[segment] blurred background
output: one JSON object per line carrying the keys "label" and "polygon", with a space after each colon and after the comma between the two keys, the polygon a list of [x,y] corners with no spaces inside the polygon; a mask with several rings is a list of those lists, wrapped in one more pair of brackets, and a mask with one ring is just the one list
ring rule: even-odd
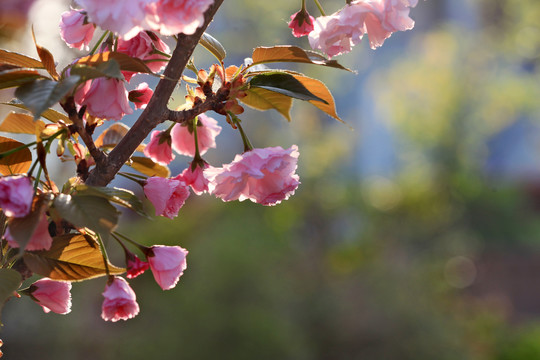
{"label": "blurred background", "polygon": [[[28,298],[10,300],[3,310],[2,349],[7,359],[316,359],[424,360],[439,359],[507,360],[540,359],[540,95],[540,3],[536,0],[427,0],[410,11],[416,23],[414,30],[395,34],[374,52],[365,41],[338,61],[357,71],[356,75],[332,69],[278,64],[324,81],[332,91],[345,126],[306,104],[295,101],[291,124],[274,111],[263,113],[247,110],[241,117],[255,147],[300,145],[299,173],[302,183],[294,197],[273,208],[247,202],[226,204],[207,195],[190,197],[176,220],[157,218],[151,221],[126,213],[119,231],[144,244],[181,245],[189,250],[188,268],[175,289],[162,292],[149,272],[131,281],[142,313],[128,322],[108,323],[100,319],[104,278],[73,284],[73,311],[68,315],[46,314]],[[267,1],[227,0],[209,30],[228,50],[227,64],[241,64],[258,45],[293,44],[309,49],[307,39],[294,39],[286,25],[290,15],[299,9],[301,1],[279,0]],[[0,7],[0,42],[3,48],[36,56],[28,27],[33,24],[39,43],[49,48],[64,65],[80,54],[63,46],[57,30],[61,12],[67,9],[70,2],[53,0],[23,1],[2,0]],[[242,148],[240,137],[216,114],[224,130],[218,138],[218,148],[204,157],[215,166],[231,161]],[[59,165],[56,174],[63,182],[74,170],[73,163]],[[194,56],[199,68],[210,66],[212,59],[201,49]],[[187,165],[188,158],[177,157],[171,168],[174,176]],[[343,6],[343,1],[322,1],[328,14]],[[111,243],[113,263],[123,265],[122,252]],[[115,184],[140,192],[136,186],[119,180]],[[315,5],[307,0],[309,12],[318,15]],[[173,104],[182,102],[183,93],[174,95]]]}

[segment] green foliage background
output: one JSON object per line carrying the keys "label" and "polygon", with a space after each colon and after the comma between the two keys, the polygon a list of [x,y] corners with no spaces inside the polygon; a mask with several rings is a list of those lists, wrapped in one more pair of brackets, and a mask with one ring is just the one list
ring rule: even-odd
{"label": "green foliage background", "polygon": [[[504,268],[508,257],[524,263],[539,253],[540,220],[530,182],[504,181],[487,177],[482,170],[488,155],[487,140],[523,115],[535,123],[539,118],[540,4],[534,0],[477,0],[477,24],[467,27],[445,18],[441,2],[423,1],[411,12],[418,29],[391,37],[380,51],[373,52],[364,43],[342,59],[344,65],[360,70],[358,76],[310,67],[300,67],[306,74],[326,81],[335,95],[341,115],[351,126],[358,126],[357,83],[365,78],[363,93],[372,96],[376,114],[385,114],[386,125],[398,135],[399,165],[393,177],[365,177],[359,172],[355,155],[361,134],[322,115],[306,104],[295,103],[291,125],[274,113],[262,114],[248,110],[242,117],[255,145],[261,147],[299,143],[301,155],[299,172],[302,183],[295,196],[278,206],[266,208],[250,203],[223,203],[208,196],[191,197],[177,220],[125,218],[122,231],[143,243],[179,244],[189,249],[188,268],[175,290],[161,291],[149,274],[131,281],[141,307],[140,315],[126,323],[104,323],[100,318],[102,278],[73,286],[73,312],[66,316],[46,315],[28,299],[11,300],[4,309],[3,350],[8,359],[374,359],[437,359],[512,360],[540,358],[539,311],[521,312],[511,292],[482,292],[474,281],[481,281],[483,259],[497,255],[504,274],[531,286],[526,298],[534,309],[540,309],[540,293],[535,289],[540,273],[532,268],[527,279],[511,277],[513,268]],[[286,27],[287,15],[295,11],[298,4],[283,0],[268,1],[226,1],[222,13],[228,25],[217,20],[214,34],[227,47],[230,59],[248,57],[252,47],[294,41]],[[327,3],[328,12],[342,5],[336,1]],[[112,253],[113,260],[121,264],[121,253]],[[308,48],[305,38],[296,44]],[[369,65],[381,61],[384,68]]]}

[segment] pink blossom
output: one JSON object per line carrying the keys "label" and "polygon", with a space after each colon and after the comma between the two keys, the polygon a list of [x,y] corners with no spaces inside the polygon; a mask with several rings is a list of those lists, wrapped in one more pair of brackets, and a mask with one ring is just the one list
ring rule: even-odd
{"label": "pink blossom", "polygon": [[299,154],[297,146],[294,145],[285,150],[280,147],[272,147],[261,149],[255,149],[236,156],[233,162],[225,165],[221,168],[210,168],[205,171],[205,175],[210,179],[209,192],[225,201],[249,199],[254,202],[264,205],[275,205],[289,198],[295,191],[299,184],[299,176],[295,174]]}
{"label": "pink blossom", "polygon": [[314,28],[313,22],[315,21],[314,17],[309,14],[306,10],[301,10],[296,13],[290,16],[291,20],[287,26],[292,29],[293,36],[297,37],[301,37],[309,34]]}
{"label": "pink blossom", "polygon": [[9,176],[0,178],[0,206],[7,217],[24,217],[29,213],[31,208],[34,194],[34,190],[29,177],[17,175],[19,176]]}
{"label": "pink blossom", "polygon": [[81,50],[85,49],[89,49],[89,44],[92,40],[95,28],[93,24],[89,23],[85,23],[86,13],[82,10],[78,10],[72,9],[61,14],[60,33],[61,37],[69,47]]}
{"label": "pink blossom", "polygon": [[72,285],[68,282],[55,281],[47,278],[44,278],[37,281],[30,286],[29,290],[32,297],[38,304],[42,306],[45,313],[52,312],[60,314],[68,314],[71,310],[71,294],[70,292]]}
{"label": "pink blossom", "polygon": [[122,81],[110,78],[96,78],[85,83],[83,87],[78,90],[75,95],[75,101],[80,105],[87,105],[87,110],[89,114],[102,119],[119,120],[125,115],[133,112],[128,103],[128,93]]}
{"label": "pink blossom", "polygon": [[[209,148],[215,148],[216,144],[215,139],[222,129],[218,124],[217,120],[203,114],[199,114],[198,119],[197,134],[199,150],[200,155],[205,154]],[[188,156],[195,156],[195,143],[193,131],[190,131],[190,125],[186,125],[176,124],[171,131],[172,143],[172,147],[177,153]]]}
{"label": "pink blossom", "polygon": [[[41,217],[32,235],[25,248],[25,250],[34,251],[42,250],[46,250],[50,249],[53,240],[50,235],[48,229],[49,224],[45,213],[42,213]],[[9,246],[13,248],[19,248],[19,243],[14,239],[10,233],[10,228],[8,224],[5,234],[5,238],[8,242]]]}
{"label": "pink blossom", "polygon": [[115,276],[110,284],[108,282],[103,293],[105,299],[102,306],[102,312],[101,316],[103,320],[115,322],[119,320],[127,320],[136,316],[139,312],[139,306],[136,301],[136,295],[125,279]]}
{"label": "pink blossom", "polygon": [[[195,194],[200,195],[203,193],[208,191],[208,187],[209,183],[208,179],[205,177],[203,169],[200,166],[196,165],[194,170],[192,169],[193,165],[191,163],[179,176],[185,183],[191,187]],[[204,169],[207,169],[209,166],[205,162]]]}
{"label": "pink blossom", "polygon": [[147,6],[147,10],[151,15],[147,17],[148,22],[150,25],[150,29],[157,31],[163,35],[174,35],[180,33],[191,35],[204,23],[204,13],[213,2],[213,0],[160,0]]}
{"label": "pink blossom", "polygon": [[131,279],[135,278],[145,272],[149,267],[149,263],[141,260],[141,259],[134,254],[131,253],[127,258],[126,264],[127,263],[126,269],[127,267],[127,273],[126,278]]}
{"label": "pink blossom", "polygon": [[[168,54],[170,53],[170,49],[159,37],[152,33],[149,33],[145,31],[141,31],[134,37],[129,40],[125,40],[119,39],[117,51],[142,60],[147,61],[146,65],[154,72],[158,72],[166,66],[168,59],[166,56],[158,53],[154,53],[155,50]],[[162,58],[163,61],[154,61]],[[131,77],[129,74],[127,77]]]}
{"label": "pink blossom", "polygon": [[144,192],[147,198],[151,201],[155,208],[156,216],[164,216],[172,219],[177,216],[180,209],[183,205],[185,201],[190,195],[189,188],[182,180],[178,179],[155,177],[147,178],[146,184],[144,186]]}
{"label": "pink blossom", "polygon": [[160,164],[165,165],[169,164],[176,156],[172,153],[171,142],[171,138],[169,133],[155,130],[151,134],[151,139],[149,143],[144,150],[144,154],[155,162]]}
{"label": "pink blossom", "polygon": [[147,257],[151,270],[158,285],[164,290],[169,290],[176,286],[176,285],[187,266],[186,261],[187,250],[178,246],[170,246],[156,245],[151,247],[147,255]]}
{"label": "pink blossom", "polygon": [[146,20],[147,14],[146,6],[155,0],[76,0],[77,3],[84,8],[88,15],[90,21],[104,29],[112,31],[118,34],[123,39],[128,40],[134,37],[143,29],[148,29],[148,24]]}
{"label": "pink blossom", "polygon": [[129,92],[128,95],[129,100],[135,104],[135,109],[145,109],[153,94],[153,90],[149,88],[148,83],[144,82],[138,85],[136,89]]}

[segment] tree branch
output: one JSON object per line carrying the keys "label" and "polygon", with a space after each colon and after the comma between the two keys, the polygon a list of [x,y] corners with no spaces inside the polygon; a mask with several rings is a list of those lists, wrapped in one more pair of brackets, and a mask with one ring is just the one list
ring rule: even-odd
{"label": "tree branch", "polygon": [[86,181],[86,184],[96,186],[106,186],[115,176],[124,164],[143,141],[154,128],[169,117],[171,112],[167,106],[169,99],[177,84],[190,58],[202,35],[213,18],[215,14],[224,0],[215,0],[205,13],[205,20],[202,26],[192,35],[179,34],[176,46],[164,72],[164,78],[160,80],[149,103],[137,121],[115,148],[111,152],[103,164],[96,164],[95,169],[91,171]]}

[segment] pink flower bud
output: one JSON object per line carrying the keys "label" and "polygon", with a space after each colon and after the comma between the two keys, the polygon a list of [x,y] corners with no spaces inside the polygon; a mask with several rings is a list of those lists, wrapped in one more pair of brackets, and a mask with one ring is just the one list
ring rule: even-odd
{"label": "pink flower bud", "polygon": [[176,286],[176,285],[187,266],[186,261],[187,250],[182,248],[179,246],[169,246],[157,245],[151,247],[147,255],[147,258],[150,265],[150,268],[158,285],[164,290],[168,290]]}
{"label": "pink flower bud", "polygon": [[82,10],[72,10],[61,13],[60,32],[61,37],[69,47],[81,50],[85,49],[89,51],[89,44],[91,41],[94,33],[95,27],[92,23],[85,23],[86,13]]}
{"label": "pink flower bud", "polygon": [[139,312],[139,306],[136,301],[136,295],[125,279],[115,276],[110,284],[108,282],[102,295],[105,297],[102,307],[102,312],[101,316],[103,320],[115,322],[119,320],[127,320],[136,316]]}
{"label": "pink flower bud", "polygon": [[[200,155],[204,155],[209,148],[215,148],[216,144],[215,139],[222,129],[218,124],[217,120],[202,114],[198,116],[197,136]],[[188,156],[195,157],[195,143],[193,131],[190,131],[189,126],[183,126],[179,124],[176,124],[171,131],[172,143],[172,147],[177,153]]]}
{"label": "pink flower bud", "polygon": [[34,190],[31,182],[29,178],[25,176],[9,176],[0,178],[0,206],[7,217],[25,217],[30,211],[34,194]]}
{"label": "pink flower bud", "polygon": [[[195,194],[200,195],[203,193],[208,191],[208,187],[209,183],[208,179],[205,177],[203,169],[200,166],[196,165],[194,170],[192,170],[193,165],[191,164],[176,178],[181,178],[185,183],[191,187]],[[207,169],[209,166],[205,162],[204,169]]]}
{"label": "pink flower bud", "polygon": [[157,177],[152,177],[147,179],[147,181],[144,187],[144,192],[147,198],[151,201],[155,208],[156,216],[164,216],[172,219],[177,216],[180,209],[183,205],[185,201],[190,195],[189,188],[182,180]]}
{"label": "pink flower bud", "polygon": [[126,269],[127,267],[127,273],[126,278],[131,279],[135,278],[145,272],[149,267],[149,263],[141,260],[141,259],[134,254],[131,253],[127,258],[126,264],[127,263]]}
{"label": "pink flower bud", "polygon": [[144,154],[155,162],[160,164],[165,165],[169,164],[176,156],[172,153],[171,142],[171,137],[169,133],[158,131],[153,131],[151,134],[151,139],[149,143],[144,150]]}
{"label": "pink flower bud", "polygon": [[315,19],[305,10],[301,10],[296,13],[290,16],[291,20],[287,26],[292,29],[293,36],[297,37],[301,37],[309,34],[314,28],[313,24]]}
{"label": "pink flower bud", "polygon": [[[155,34],[142,31],[130,40],[125,40],[119,39],[117,51],[139,59],[145,61],[147,66],[154,72],[158,72],[166,66],[168,59],[165,55],[154,52],[157,50],[162,53],[169,54],[171,49]],[[136,73],[128,72],[123,72],[127,81]],[[162,61],[155,61],[157,60],[164,60]],[[153,60],[147,62],[147,60]]]}
{"label": "pink flower bud", "polygon": [[144,83],[140,83],[136,89],[129,92],[128,95],[128,99],[135,104],[135,109],[145,109],[153,94],[153,90],[149,88],[148,83],[142,82]]}
{"label": "pink flower bud", "polygon": [[[25,249],[31,251],[46,250],[50,249],[53,240],[50,235],[48,229],[49,224],[48,221],[47,216],[43,213]],[[19,248],[18,242],[12,237],[10,233],[10,228],[8,224],[4,237],[8,241],[9,247],[15,248]]]}
{"label": "pink flower bud", "polygon": [[220,198],[224,201],[243,200],[247,199],[263,205],[275,205],[289,198],[295,191],[299,184],[299,176],[295,174],[299,154],[297,146],[295,145],[285,150],[280,147],[272,147],[261,149],[255,149],[236,156],[233,162],[225,165],[221,168],[209,168],[204,171],[209,180],[209,192]]}
{"label": "pink flower bud", "polygon": [[116,79],[102,78],[96,78],[85,83],[75,94],[75,101],[80,105],[87,105],[87,111],[89,114],[102,119],[116,120],[120,120],[124,115],[133,113],[128,101],[128,93],[124,86],[124,82]]}
{"label": "pink flower bud", "polygon": [[41,305],[45,313],[52,312],[60,314],[68,314],[71,310],[71,296],[70,292],[72,285],[68,282],[55,281],[47,278],[44,278],[37,281],[30,286],[29,290],[32,297],[39,305]]}

